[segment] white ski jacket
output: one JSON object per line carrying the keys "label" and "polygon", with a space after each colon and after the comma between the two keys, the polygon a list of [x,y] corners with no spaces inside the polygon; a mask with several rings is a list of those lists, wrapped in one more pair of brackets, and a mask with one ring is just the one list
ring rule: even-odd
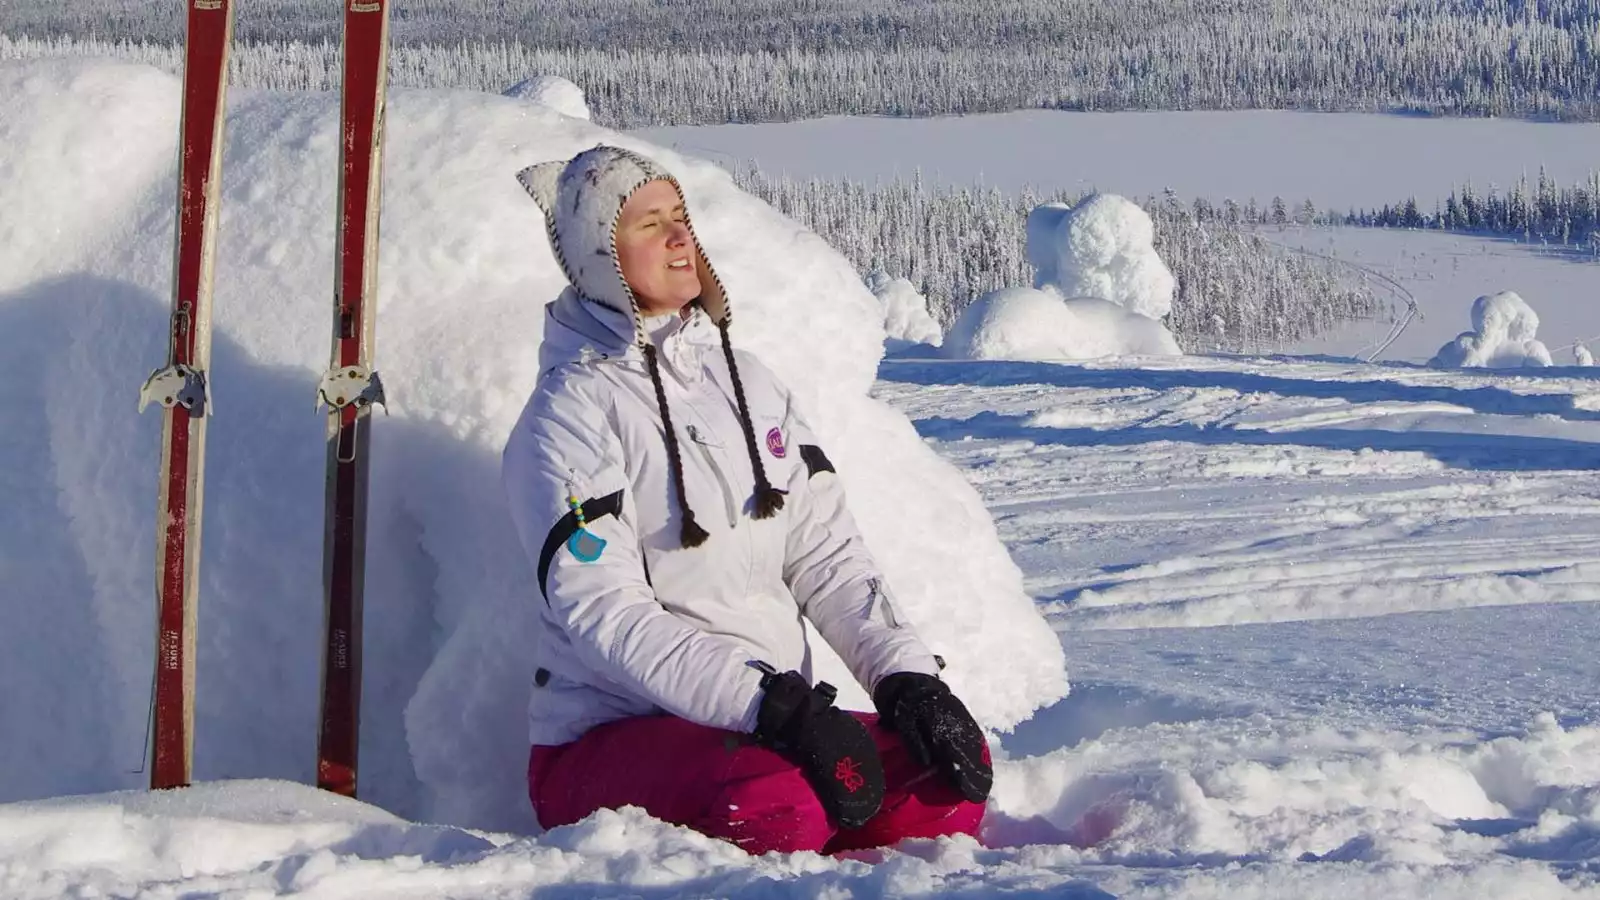
{"label": "white ski jacket", "polygon": [[[708,726],[753,732],[761,695],[758,661],[811,678],[811,652],[801,617],[808,618],[869,692],[882,677],[900,670],[936,674],[940,664],[892,606],[889,592],[848,511],[839,478],[781,382],[753,356],[734,351],[761,463],[772,486],[787,492],[782,509],[766,520],[751,517],[754,473],[717,324],[697,302],[684,315],[642,320],[613,264],[575,273],[568,259],[604,257],[611,241],[602,246],[555,246],[574,284],[547,308],[539,381],[503,452],[503,478],[513,520],[537,574],[528,595],[539,611],[529,738],[537,745],[562,744],[609,720],[665,712]],[[682,519],[659,403],[641,346],[648,339],[657,349],[663,391],[678,441],[686,502],[710,538],[688,549],[678,539]],[[618,211],[630,192],[652,177],[668,177],[625,151],[616,151],[599,179]],[[525,185],[548,212],[580,185],[540,166],[521,174]],[[719,281],[703,302],[727,315]],[[563,231],[552,221],[551,240],[560,242]]]}

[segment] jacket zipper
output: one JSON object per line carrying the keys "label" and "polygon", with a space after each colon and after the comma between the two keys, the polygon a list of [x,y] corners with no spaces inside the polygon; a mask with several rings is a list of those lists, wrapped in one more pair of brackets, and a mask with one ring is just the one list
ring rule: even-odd
{"label": "jacket zipper", "polygon": [[869,597],[868,595],[867,613],[868,619],[872,616],[878,607],[882,606],[885,624],[892,629],[896,629],[900,627],[892,605],[882,587],[880,579],[874,577],[868,579]]}
{"label": "jacket zipper", "polygon": [[736,503],[730,483],[700,431],[694,423],[688,423],[687,432],[692,442],[698,446],[702,455],[713,472],[722,490],[725,503],[725,508],[730,529],[737,528],[738,520]]}

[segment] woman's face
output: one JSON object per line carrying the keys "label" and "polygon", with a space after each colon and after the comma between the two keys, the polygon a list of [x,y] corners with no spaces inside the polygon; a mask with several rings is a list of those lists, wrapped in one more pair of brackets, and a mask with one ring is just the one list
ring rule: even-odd
{"label": "woman's face", "polygon": [[659,315],[678,311],[701,294],[694,242],[688,227],[684,203],[673,183],[656,179],[635,191],[622,208],[614,236],[615,249],[620,270],[644,315]]}

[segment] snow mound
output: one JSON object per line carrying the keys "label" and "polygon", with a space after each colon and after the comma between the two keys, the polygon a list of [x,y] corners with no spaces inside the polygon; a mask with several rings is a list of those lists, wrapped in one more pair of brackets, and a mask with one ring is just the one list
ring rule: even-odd
{"label": "snow mound", "polygon": [[927,300],[908,279],[902,277],[892,278],[885,273],[876,272],[868,280],[868,286],[883,307],[886,348],[889,352],[900,352],[916,345],[940,346],[943,340],[942,330],[927,310]]}
{"label": "snow mound", "polygon": [[552,75],[539,75],[524,80],[506,89],[502,94],[507,97],[529,101],[542,105],[563,115],[588,121],[591,117],[584,92],[573,82],[563,77]]}
{"label": "snow mound", "polygon": [[1583,343],[1579,343],[1573,347],[1574,360],[1576,365],[1582,367],[1589,367],[1594,366],[1594,357],[1591,351]]}
{"label": "snow mound", "polygon": [[1473,330],[1462,333],[1441,348],[1429,363],[1432,367],[1451,368],[1481,367],[1494,368],[1544,367],[1553,365],[1551,355],[1543,343],[1535,338],[1540,318],[1516,292],[1504,291],[1478,297],[1474,302],[1471,312]]}
{"label": "snow mound", "polygon": [[[985,725],[1005,729],[1066,692],[1062,647],[1036,611],[975,490],[921,441],[905,416],[868,396],[883,349],[882,308],[847,262],[817,237],[736,188],[721,169],[529,103],[491,94],[394,90],[388,107],[376,354],[391,412],[374,423],[366,589],[361,797],[405,817],[516,831],[535,828],[524,790],[532,565],[513,536],[499,481],[499,452],[535,381],[545,302],[564,284],[538,210],[512,178],[519,168],[610,141],[656,157],[683,180],[703,240],[737,308],[734,342],[758,354],[794,388],[846,483],[867,540],[928,643],[951,663],[946,677]],[[94,60],[0,64],[0,198],[0,421],[30,424],[0,435],[0,668],[8,693],[0,714],[0,801],[140,787],[154,650],[153,541],[161,417],[136,412],[138,385],[166,357],[172,249],[178,81],[153,69]],[[316,382],[328,363],[339,130],[336,95],[242,90],[230,98],[216,264],[212,388],[200,593],[195,778],[241,775],[313,781],[321,650],[324,415],[313,412]],[[847,685],[836,658],[819,658],[819,677]],[[855,688],[840,701],[865,709],[865,692]]]}
{"label": "snow mound", "polygon": [[1036,269],[1035,287],[1055,286],[1064,297],[1098,297],[1155,320],[1169,314],[1177,282],[1155,250],[1153,224],[1148,214],[1134,202],[1114,194],[1096,194],[1071,207],[1058,203],[1043,204],[1030,212],[1027,223],[1027,259]]}
{"label": "snow mound", "polygon": [[1129,311],[1112,302],[1093,298],[1064,299],[1052,289],[1017,288],[992,291],[972,303],[955,322],[943,345],[945,356],[955,359],[994,360],[1042,360],[1087,359],[1125,355],[1166,356],[1182,355],[1174,337],[1157,321]]}

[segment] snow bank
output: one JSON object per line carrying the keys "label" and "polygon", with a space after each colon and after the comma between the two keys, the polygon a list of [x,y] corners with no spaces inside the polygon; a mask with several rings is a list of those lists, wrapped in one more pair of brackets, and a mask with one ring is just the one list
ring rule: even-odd
{"label": "snow bank", "polygon": [[885,349],[889,352],[901,352],[919,344],[937,347],[943,342],[943,332],[928,311],[927,300],[907,278],[890,278],[886,273],[877,272],[868,278],[867,285],[883,307],[886,338]]}
{"label": "snow bank", "polygon": [[504,96],[525,100],[542,105],[563,115],[588,121],[592,118],[582,89],[568,79],[553,75],[540,75],[523,80],[503,91]]}
{"label": "snow bank", "polygon": [[1065,297],[1099,297],[1154,320],[1170,313],[1176,281],[1153,247],[1153,223],[1145,210],[1126,198],[1111,194],[1096,194],[1071,207],[1057,203],[1044,204],[1031,211],[1027,222],[1027,259],[1036,268],[1035,287],[1053,286]]}
{"label": "snow bank", "polygon": [[1539,317],[1519,295],[1509,290],[1477,297],[1471,311],[1473,330],[1459,335],[1451,342],[1443,346],[1429,362],[1430,366],[1446,368],[1483,367],[1494,368],[1543,367],[1553,365],[1549,350],[1535,337],[1539,324]]}
{"label": "snow bank", "polygon": [[1008,288],[986,294],[970,305],[955,322],[944,342],[945,355],[953,359],[998,360],[1041,360],[1084,359],[1128,355],[1170,356],[1182,354],[1174,338],[1159,322],[1129,311],[1109,301],[1090,298],[1063,299],[1054,289]]}
{"label": "snow bank", "polygon": [[[864,532],[927,641],[951,662],[946,676],[987,726],[1006,728],[1066,691],[1061,646],[1038,616],[975,491],[923,443],[904,416],[867,397],[883,347],[882,308],[848,264],[821,240],[735,188],[722,170],[523,101],[486,94],[395,91],[389,104],[376,357],[391,403],[375,424],[368,555],[361,796],[406,817],[513,830],[533,828],[523,786],[531,568],[512,534],[498,483],[499,449],[535,380],[543,305],[562,285],[538,212],[511,176],[520,167],[610,141],[657,156],[685,182],[702,237],[739,310],[734,336],[794,386],[847,484]],[[0,527],[0,663],[8,696],[0,711],[0,800],[140,787],[153,651],[153,536],[160,417],[135,412],[139,384],[166,354],[178,83],[157,71],[94,60],[0,65],[0,291],[0,472],[6,472]],[[316,380],[327,364],[338,133],[336,96],[237,91],[231,96],[219,228],[206,526],[200,588],[196,776],[312,780],[319,674],[324,418],[313,411]],[[826,659],[820,672],[840,685],[838,661]],[[841,698],[864,706],[859,689]]]}

